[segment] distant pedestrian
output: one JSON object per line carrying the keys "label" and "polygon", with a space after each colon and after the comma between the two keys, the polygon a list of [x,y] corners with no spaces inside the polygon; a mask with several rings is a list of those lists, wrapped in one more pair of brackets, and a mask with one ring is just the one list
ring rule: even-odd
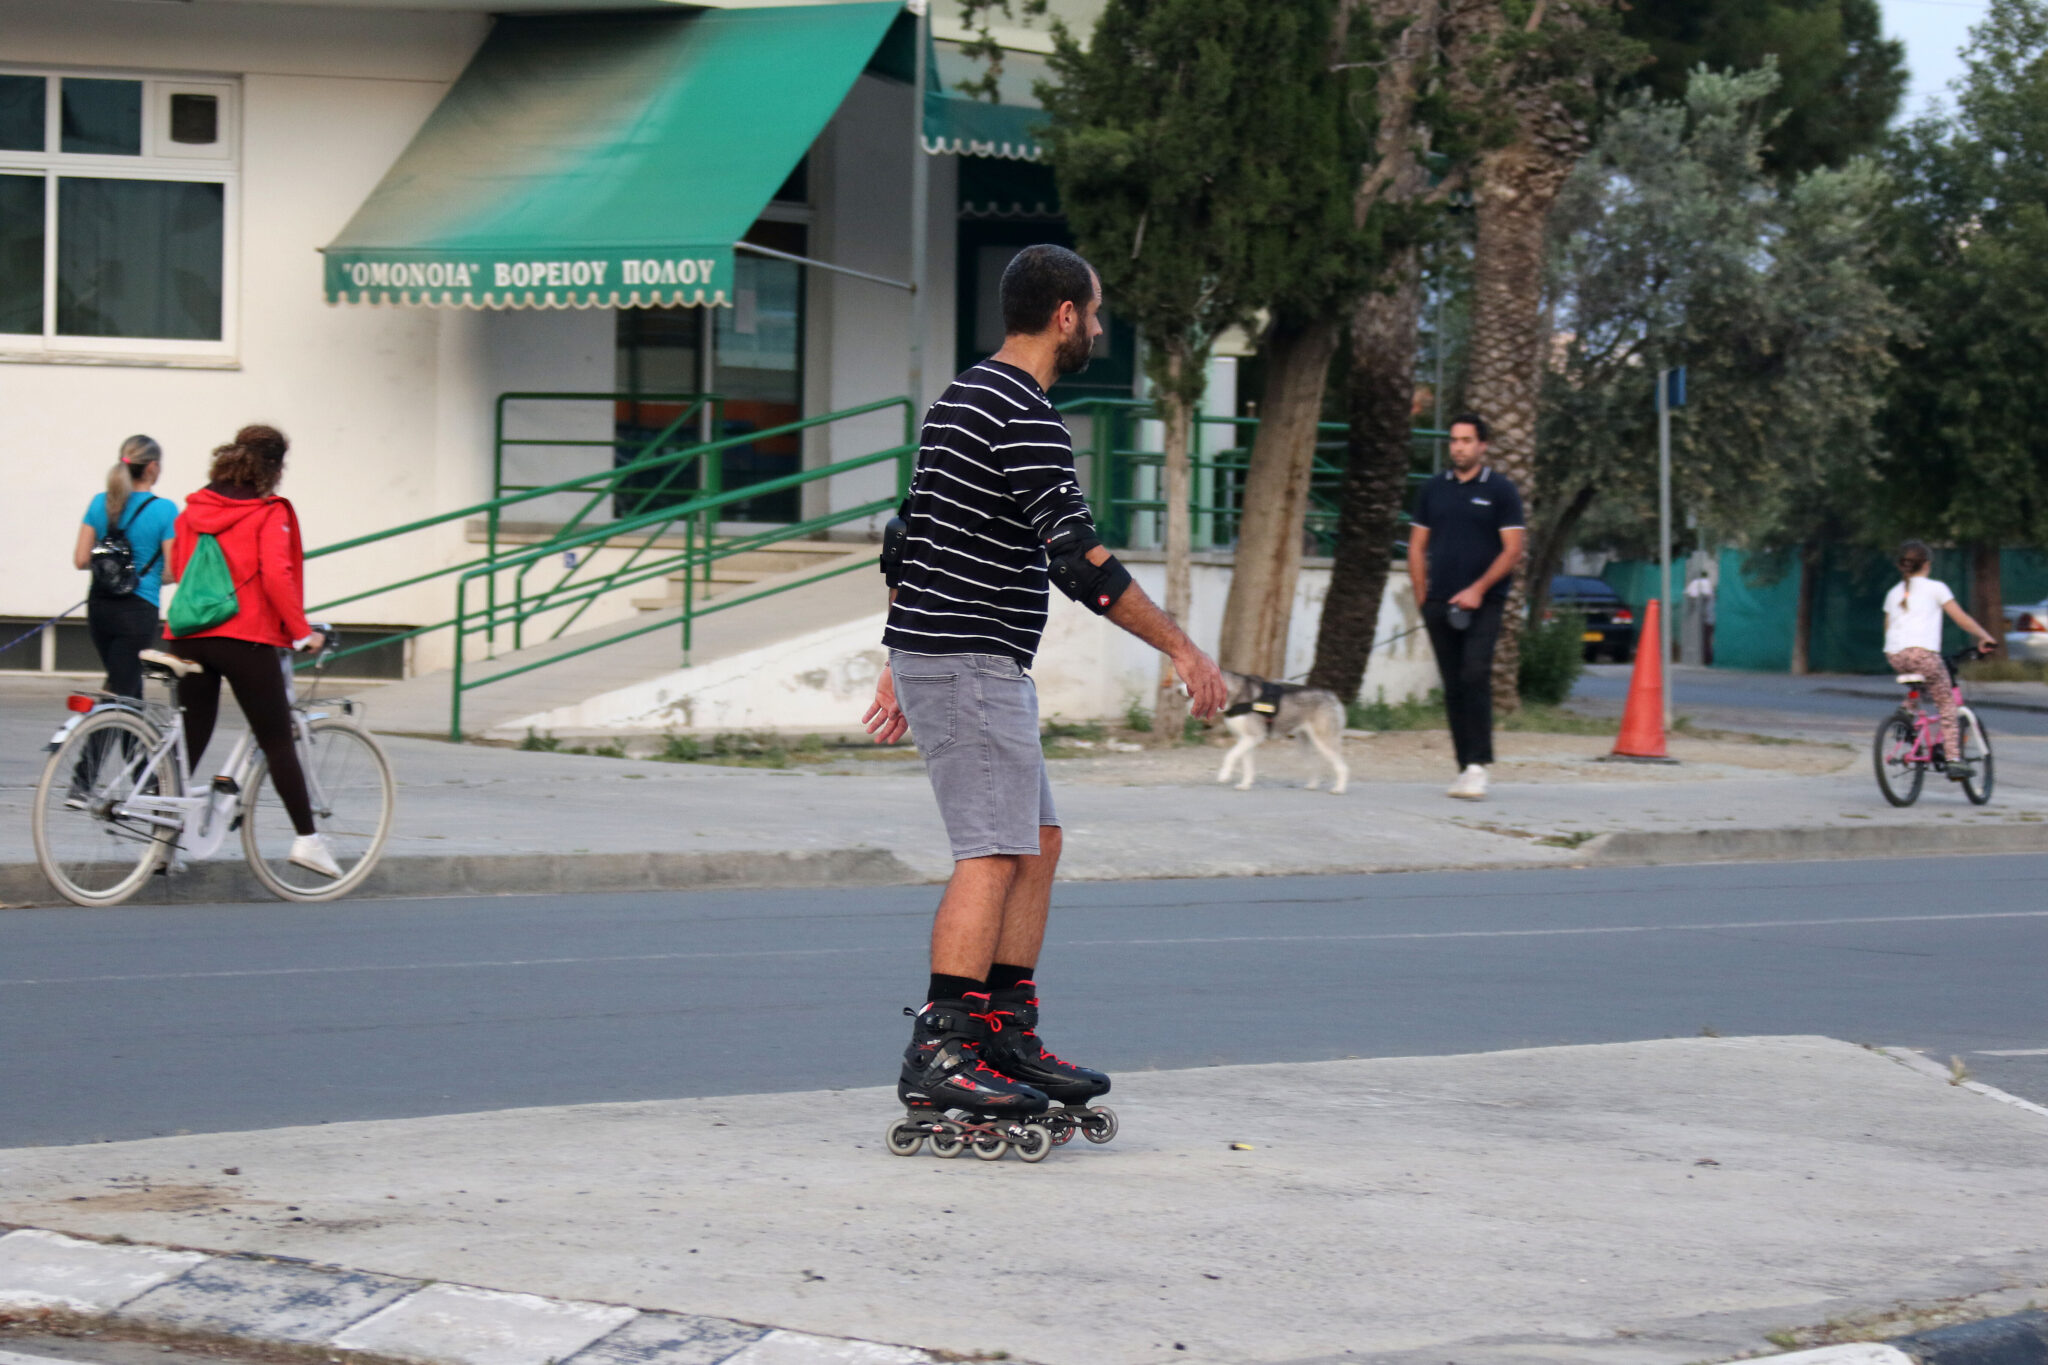
{"label": "distant pedestrian", "polygon": [[1411,581],[1438,664],[1458,774],[1447,794],[1460,799],[1483,800],[1493,760],[1491,668],[1513,572],[1525,553],[1526,527],[1521,495],[1511,480],[1485,463],[1490,428],[1481,416],[1465,413],[1452,421],[1448,446],[1451,467],[1426,483],[1413,519],[1408,554]]}
{"label": "distant pedestrian", "polygon": [[1922,541],[1909,540],[1900,547],[1897,563],[1902,579],[1888,591],[1883,603],[1885,626],[1884,654],[1895,672],[1919,674],[1924,680],[1920,686],[1939,711],[1942,742],[1935,755],[1936,767],[1958,782],[1972,774],[1961,753],[1957,705],[1941,648],[1943,614],[1977,638],[1986,653],[1996,649],[1996,641],[1959,605],[1947,584],[1931,578],[1931,550]]}
{"label": "distant pedestrian", "polygon": [[160,631],[161,592],[179,505],[153,491],[162,473],[162,451],[157,442],[143,434],[124,440],[116,463],[108,472],[105,491],[92,497],[75,541],[74,567],[93,572],[87,600],[87,630],[106,672],[105,690],[120,696],[139,698],[142,692],[141,650],[152,646]]}
{"label": "distant pedestrian", "polygon": [[1702,568],[1694,580],[1687,585],[1684,594],[1697,626],[1699,643],[1699,663],[1703,666],[1711,666],[1713,659],[1713,637],[1715,618],[1715,585],[1707,569]]}

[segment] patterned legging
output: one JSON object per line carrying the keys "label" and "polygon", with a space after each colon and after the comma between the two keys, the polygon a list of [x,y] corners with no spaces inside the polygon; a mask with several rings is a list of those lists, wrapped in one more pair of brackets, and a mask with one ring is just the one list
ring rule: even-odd
{"label": "patterned legging", "polygon": [[1919,686],[1924,694],[1935,703],[1939,713],[1941,733],[1946,755],[1950,760],[1959,760],[1962,756],[1959,735],[1957,705],[1944,662],[1936,652],[1921,648],[1911,648],[1887,655],[1888,661],[1897,673],[1918,673],[1926,680]]}

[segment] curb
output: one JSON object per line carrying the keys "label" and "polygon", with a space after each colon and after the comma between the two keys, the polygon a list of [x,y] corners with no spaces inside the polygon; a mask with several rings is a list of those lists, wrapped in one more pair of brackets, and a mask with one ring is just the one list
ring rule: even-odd
{"label": "curb", "polygon": [[0,1236],[0,1317],[92,1317],[113,1326],[208,1335],[276,1345],[314,1346],[430,1365],[936,1365],[937,1356],[907,1347],[791,1331],[730,1320],[402,1278],[276,1258],[91,1241],[41,1229],[17,1229]]}
{"label": "curb", "polygon": [[[2036,714],[2048,714],[2048,704],[1980,696],[1970,696],[1968,704],[1974,709],[2002,710]],[[1899,701],[1897,688],[1886,690],[1826,686],[1813,689],[1815,693],[1875,700]]]}
{"label": "curb", "polygon": [[[375,898],[741,888],[905,885],[929,881],[890,851],[876,847],[797,852],[530,854],[405,855],[385,857],[350,899]],[[126,905],[277,901],[238,858],[224,857],[194,863],[171,884],[144,889]],[[69,905],[50,885],[35,862],[0,864],[0,903],[10,908]]]}
{"label": "curb", "polygon": [[[397,855],[386,858],[350,899],[736,889],[927,885],[942,879],[916,870],[891,850],[868,847],[799,852],[762,850],[713,853],[666,853]],[[1736,861],[1807,861],[1843,858],[2048,853],[2048,820],[1992,826],[1887,825],[1661,831],[1613,831],[1589,839],[1570,860],[1396,865],[1365,861],[1273,870],[1245,868],[1184,876],[1330,875],[1706,863]],[[159,883],[124,903],[131,906],[277,902],[238,858],[224,857],[194,864],[171,884]],[[34,863],[0,864],[0,909],[66,906]],[[1119,880],[1074,872],[1070,881]]]}
{"label": "curb", "polygon": [[1857,1343],[1758,1358],[1755,1365],[2048,1365],[2048,1312],[2033,1310],[2013,1315],[1935,1329],[1894,1338],[1884,1343]]}
{"label": "curb", "polygon": [[1617,831],[1590,839],[1583,850],[1597,864],[1695,863],[1728,861],[1898,857],[1978,853],[2048,853],[2048,821],[1994,826],[1940,827],[1932,824],[1770,829],[1712,829],[1667,832]]}

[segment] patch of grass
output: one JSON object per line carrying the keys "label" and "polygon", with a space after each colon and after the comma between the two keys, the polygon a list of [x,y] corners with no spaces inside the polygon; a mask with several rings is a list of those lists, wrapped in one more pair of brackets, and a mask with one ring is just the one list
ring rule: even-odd
{"label": "patch of grass", "polygon": [[[653,756],[659,762],[704,762],[727,766],[781,769],[790,767],[790,751],[783,737],[769,732],[744,733],[720,732],[707,740],[692,736],[668,735],[663,751]],[[824,750],[823,740],[817,736],[808,736],[798,747],[815,743],[815,747],[804,751],[822,757]]]}
{"label": "patch of grass", "polygon": [[1595,831],[1573,831],[1544,837],[1534,840],[1537,844],[1574,850],[1597,836]]}
{"label": "patch of grass", "polygon": [[590,751],[593,756],[623,759],[627,756],[622,744],[614,742],[608,744],[597,746]]}
{"label": "patch of grass", "polygon": [[561,749],[561,741],[552,734],[544,735],[537,734],[533,729],[529,728],[517,747],[520,751],[541,752],[554,752]]}
{"label": "patch of grass", "polygon": [[1446,728],[1441,689],[1433,689],[1425,698],[1407,698],[1397,702],[1387,702],[1383,690],[1374,701],[1354,701],[1346,706],[1346,723],[1348,728],[1379,731],[1407,731]]}
{"label": "patch of grass", "polygon": [[1192,716],[1183,719],[1182,744],[1205,744],[1207,740],[1208,724]]}
{"label": "patch of grass", "polygon": [[1106,729],[1100,722],[1054,722],[1046,722],[1042,728],[1042,739],[1051,740],[1077,739],[1098,742],[1106,737]]}
{"label": "patch of grass", "polygon": [[2048,682],[2048,663],[2007,658],[1986,659],[1964,664],[1960,671],[1964,680],[1979,682]]}
{"label": "patch of grass", "polygon": [[1525,702],[1522,707],[1511,715],[1497,718],[1497,726],[1504,731],[1582,735],[1610,736],[1618,733],[1619,723],[1616,719],[1582,715],[1555,705]]}
{"label": "patch of grass", "polygon": [[1150,733],[1153,727],[1152,713],[1143,705],[1142,697],[1133,697],[1128,704],[1124,719],[1125,729],[1141,733]]}

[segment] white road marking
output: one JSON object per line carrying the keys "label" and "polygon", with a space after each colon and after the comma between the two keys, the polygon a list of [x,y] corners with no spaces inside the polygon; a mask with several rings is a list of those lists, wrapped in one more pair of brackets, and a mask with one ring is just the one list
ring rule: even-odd
{"label": "white road marking", "polygon": [[[1059,940],[1054,947],[1134,947],[1285,943],[1332,943],[1594,936],[1983,921],[2048,919],[2048,910],[2031,911],[1822,918],[1805,919],[1452,931],[1424,931],[1321,935],[1258,935]],[[429,971],[818,956],[902,952],[900,944],[825,948],[688,952],[524,959],[427,962],[90,976],[86,977],[0,979],[0,987],[281,977],[398,971]]]}
{"label": "white road marking", "polygon": [[2048,1056],[2048,1048],[2036,1048],[2032,1049],[1988,1050],[1980,1050],[1971,1055],[1995,1057],[2031,1057]]}

